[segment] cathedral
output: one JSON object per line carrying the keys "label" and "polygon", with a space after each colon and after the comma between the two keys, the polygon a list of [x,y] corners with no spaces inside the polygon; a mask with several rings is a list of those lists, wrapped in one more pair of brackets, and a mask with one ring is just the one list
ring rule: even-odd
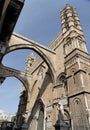
{"label": "cathedral", "polygon": [[[81,25],[78,16],[76,9],[71,6],[68,3],[60,13],[61,17],[61,22],[62,30],[53,41],[52,41],[48,47],[47,56],[41,55],[44,53],[39,53],[40,57],[36,58],[34,54],[32,54],[27,57],[26,64],[25,72],[30,78],[28,88],[24,87],[24,85],[22,86],[22,90],[18,107],[16,124],[17,128],[32,130],[90,130],[90,75],[90,57],[87,51],[86,44],[86,43]],[[46,49],[42,52],[46,53]],[[49,59],[51,60],[46,60]]]}

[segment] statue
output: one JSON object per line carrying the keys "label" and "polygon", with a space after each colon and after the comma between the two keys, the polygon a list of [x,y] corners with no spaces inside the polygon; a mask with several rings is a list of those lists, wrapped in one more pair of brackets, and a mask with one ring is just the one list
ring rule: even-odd
{"label": "statue", "polygon": [[64,111],[62,103],[59,101],[57,111],[58,109],[59,114],[58,112],[58,120],[63,121],[64,121]]}

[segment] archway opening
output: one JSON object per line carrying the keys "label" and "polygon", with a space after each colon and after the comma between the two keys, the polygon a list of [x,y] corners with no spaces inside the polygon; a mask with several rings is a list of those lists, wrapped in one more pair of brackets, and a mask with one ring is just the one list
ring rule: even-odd
{"label": "archway opening", "polygon": [[45,109],[41,108],[39,113],[38,120],[37,130],[43,130],[44,126],[44,110]]}
{"label": "archway opening", "polygon": [[27,49],[18,49],[20,50],[15,50],[7,54],[3,57],[2,64],[8,67],[10,67],[21,71],[25,71],[25,69],[27,58],[30,54],[34,54],[36,56],[34,57],[39,57],[37,53],[35,51]]}
{"label": "archway opening", "polygon": [[[15,114],[17,112],[20,98],[20,94],[22,91],[22,86],[24,85],[22,81],[21,82],[17,76],[17,79],[15,74],[15,77],[5,77],[5,78],[4,82],[0,85],[1,89],[0,87],[0,109],[4,111],[5,113],[10,114]],[[24,49],[20,49],[22,50],[16,50],[11,52],[7,54],[3,57],[2,64],[7,67],[8,67],[21,71],[25,72],[27,58],[28,56],[29,55],[33,53],[36,57],[38,57],[37,53],[34,52],[34,51],[27,49],[28,50]]]}
{"label": "archway opening", "polygon": [[8,114],[6,115],[11,114],[16,114],[18,107],[20,94],[22,86],[22,84],[17,78],[13,77],[10,77],[6,78],[7,79],[3,82],[4,83],[0,85],[0,109],[4,111],[4,113]]}

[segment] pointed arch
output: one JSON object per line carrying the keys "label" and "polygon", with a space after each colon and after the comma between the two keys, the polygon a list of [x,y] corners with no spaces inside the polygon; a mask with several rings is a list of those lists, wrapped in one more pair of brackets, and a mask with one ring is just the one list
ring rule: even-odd
{"label": "pointed arch", "polygon": [[81,99],[77,97],[78,98],[75,98],[72,102],[71,109],[72,107],[72,111],[71,114],[72,112],[73,122],[73,128],[79,130],[85,130],[87,127],[87,120],[85,112],[83,108],[83,104]]}
{"label": "pointed arch", "polygon": [[19,71],[8,67],[4,66],[0,64],[0,79],[2,77],[6,78],[7,77],[15,77],[20,80],[27,90],[29,90],[28,85],[29,87],[29,83],[28,80],[30,80],[30,75],[28,75],[24,72]]}
{"label": "pointed arch", "polygon": [[11,37],[11,38],[6,48],[6,51],[4,55],[6,55],[6,54],[11,52],[12,51],[19,49],[31,49],[35,51],[35,52],[39,54],[39,56],[43,59],[42,62],[44,60],[49,68],[50,70],[51,75],[52,79],[52,80],[55,84],[55,78],[56,80],[55,75],[55,69],[56,71],[55,64],[55,55],[56,55],[55,51],[51,50],[51,49],[44,46],[36,42],[35,42],[32,40],[26,38],[14,33]]}
{"label": "pointed arch", "polygon": [[66,79],[66,74],[67,73],[63,72],[59,74],[57,78],[57,83],[62,82],[64,82]]}

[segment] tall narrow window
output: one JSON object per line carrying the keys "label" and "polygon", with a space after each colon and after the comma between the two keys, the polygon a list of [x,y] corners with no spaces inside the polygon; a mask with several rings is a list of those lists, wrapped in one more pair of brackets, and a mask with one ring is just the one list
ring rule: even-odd
{"label": "tall narrow window", "polygon": [[43,130],[44,128],[44,110],[45,109],[41,108],[39,113],[38,122],[37,130]]}
{"label": "tall narrow window", "polygon": [[73,124],[74,130],[87,130],[86,121],[86,116],[83,110],[83,106],[80,100],[78,99],[76,99],[73,103]]}

